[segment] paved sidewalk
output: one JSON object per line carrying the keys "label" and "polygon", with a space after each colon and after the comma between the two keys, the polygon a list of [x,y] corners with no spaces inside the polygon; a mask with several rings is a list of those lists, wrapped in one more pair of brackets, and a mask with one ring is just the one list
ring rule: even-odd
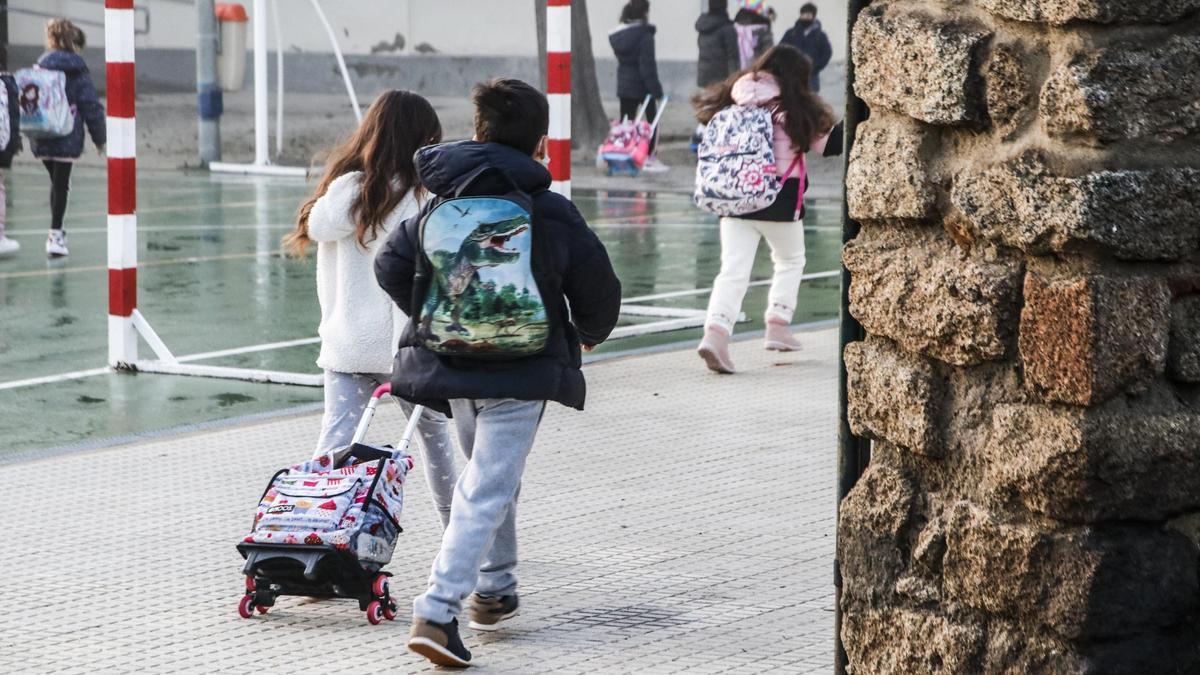
{"label": "paved sidewalk", "polygon": [[[757,340],[738,343],[733,356],[743,372],[730,378],[708,374],[690,350],[612,360],[587,367],[592,394],[587,413],[551,408],[525,474],[520,515],[522,615],[506,630],[490,636],[464,632],[481,672],[512,673],[829,672],[832,668],[836,373],[836,330],[802,334],[806,352],[785,355],[763,352]],[[309,604],[286,596],[266,615],[243,621],[235,611],[243,584],[234,544],[246,531],[265,481],[276,468],[308,455],[320,417],[307,415],[0,467],[13,518],[0,557],[4,575],[0,588],[0,673],[191,672],[423,672],[432,668],[405,650],[407,611],[394,622],[370,627],[352,600]],[[393,592],[406,600],[422,589],[440,530],[418,468],[411,476],[403,533],[391,566]],[[388,405],[372,431],[377,442],[396,437],[401,417]]]}

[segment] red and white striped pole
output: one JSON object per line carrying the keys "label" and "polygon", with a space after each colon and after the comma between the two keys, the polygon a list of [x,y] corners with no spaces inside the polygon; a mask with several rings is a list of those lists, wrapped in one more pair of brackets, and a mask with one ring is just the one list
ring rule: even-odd
{"label": "red and white striped pole", "polygon": [[108,341],[109,366],[117,367],[137,363],[138,336],[134,323],[137,293],[136,273],[137,257],[136,197],[135,73],[135,23],[134,0],[105,0],[105,38],[107,97],[108,210],[107,233],[109,296]]}
{"label": "red and white striped pole", "polygon": [[549,104],[548,156],[550,161],[549,168],[552,178],[551,190],[570,198],[571,190],[571,0],[547,0],[546,38],[547,50],[547,93]]}

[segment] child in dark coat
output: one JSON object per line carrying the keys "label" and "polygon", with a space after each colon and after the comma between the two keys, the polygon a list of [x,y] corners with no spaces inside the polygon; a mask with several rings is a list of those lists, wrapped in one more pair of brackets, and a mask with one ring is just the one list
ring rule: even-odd
{"label": "child in dark coat", "polygon": [[11,169],[13,157],[21,150],[21,139],[19,133],[19,120],[20,116],[19,101],[19,94],[15,79],[10,73],[0,73],[0,85],[6,90],[8,103],[7,110],[9,122],[9,139],[6,147],[0,147],[0,257],[15,254],[20,248],[20,244],[16,241],[5,236],[5,228],[7,220],[7,193],[5,182],[7,171]]}
{"label": "child in dark coat", "polygon": [[[456,617],[469,595],[470,626],[477,630],[494,630],[517,613],[516,508],[522,473],[548,400],[582,410],[586,386],[581,368],[581,348],[589,350],[606,339],[617,323],[622,289],[604,247],[569,199],[549,191],[551,176],[539,160],[545,157],[550,110],[543,93],[518,80],[494,80],[474,89],[476,140],[429,146],[416,153],[420,181],[435,198],[427,202],[421,213],[396,228],[376,258],[376,278],[400,309],[412,318],[402,337],[393,371],[392,394],[452,413],[462,450],[470,458],[455,487],[450,516],[425,594],[416,598],[409,648],[441,666],[469,666],[472,654],[462,645]],[[487,360],[436,353],[429,348],[429,324],[437,310],[426,301],[433,283],[424,232],[426,216],[452,197],[487,197],[503,195],[516,190],[531,197],[531,238],[541,255],[530,260],[538,293],[544,306],[545,344],[537,353],[520,356],[492,354]],[[520,247],[510,237],[484,239],[486,250],[507,255]],[[468,214],[475,205],[460,210],[461,222],[471,225]]]}
{"label": "child in dark coat", "polygon": [[74,111],[74,125],[71,133],[62,137],[35,140],[32,144],[33,155],[43,161],[51,179],[51,223],[46,245],[47,254],[52,257],[63,257],[69,255],[63,223],[67,205],[73,163],[81,157],[84,147],[84,129],[85,125],[99,153],[104,154],[106,139],[105,109],[99,99],[85,62],[79,53],[83,50],[86,40],[83,31],[66,19],[57,18],[48,20],[46,28],[46,46],[48,51],[39,58],[37,65],[44,69],[65,72],[67,99]]}

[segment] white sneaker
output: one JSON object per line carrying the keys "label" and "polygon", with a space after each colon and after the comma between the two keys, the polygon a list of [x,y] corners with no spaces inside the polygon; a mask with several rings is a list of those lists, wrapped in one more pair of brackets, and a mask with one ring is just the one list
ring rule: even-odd
{"label": "white sneaker", "polygon": [[12,239],[2,235],[0,235],[0,256],[6,256],[14,254],[20,250],[20,243]]}
{"label": "white sneaker", "polygon": [[65,233],[61,230],[50,230],[46,244],[46,251],[49,256],[54,257],[65,257],[69,255],[69,251],[67,247],[67,241]]}
{"label": "white sneaker", "polygon": [[647,173],[664,173],[670,170],[669,166],[664,164],[656,157],[651,157],[646,160],[642,170]]}

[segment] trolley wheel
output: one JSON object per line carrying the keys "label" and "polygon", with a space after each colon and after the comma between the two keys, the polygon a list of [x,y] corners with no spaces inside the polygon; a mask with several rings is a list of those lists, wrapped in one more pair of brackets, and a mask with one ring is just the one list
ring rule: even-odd
{"label": "trolley wheel", "polygon": [[257,604],[255,607],[259,614],[266,614],[269,609],[269,605]]}
{"label": "trolley wheel", "polygon": [[396,613],[397,607],[395,602],[389,599],[383,603],[383,609],[382,609],[384,618],[390,621],[394,621],[396,617]]}
{"label": "trolley wheel", "polygon": [[388,596],[389,584],[389,577],[385,574],[379,574],[374,580],[371,587],[372,594],[378,598],[385,598]]}
{"label": "trolley wheel", "polygon": [[241,617],[245,619],[250,619],[253,615],[253,595],[244,595],[239,602],[238,608],[238,612]]}
{"label": "trolley wheel", "polygon": [[377,625],[382,622],[384,618],[383,605],[379,600],[373,600],[367,607],[366,613],[368,621],[373,625]]}
{"label": "trolley wheel", "polygon": [[253,593],[256,589],[256,584],[253,575],[245,575],[245,587],[247,592]]}

